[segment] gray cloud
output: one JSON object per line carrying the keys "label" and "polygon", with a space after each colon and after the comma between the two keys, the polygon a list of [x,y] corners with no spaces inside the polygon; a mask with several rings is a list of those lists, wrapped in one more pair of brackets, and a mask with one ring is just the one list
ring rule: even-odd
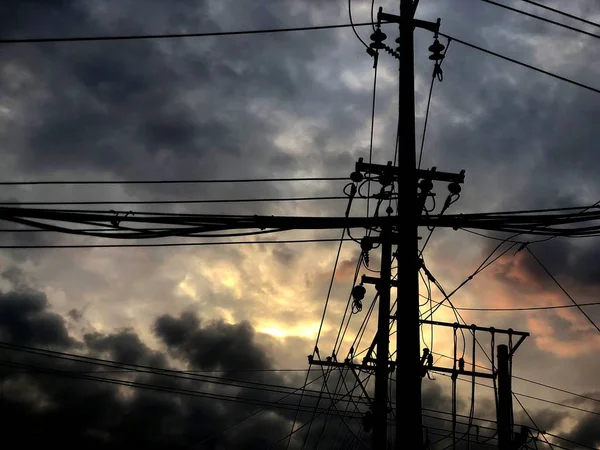
{"label": "gray cloud", "polygon": [[[372,63],[349,30],[259,36],[179,40],[4,46],[0,74],[0,129],[4,164],[0,170],[2,178],[216,178],[349,173],[357,156],[368,156]],[[250,317],[278,317],[283,328],[294,326],[310,313],[319,316],[327,280],[323,254],[307,259],[295,248],[251,253],[239,249],[165,252],[2,253],[41,280],[64,315],[88,305],[81,344],[93,354],[166,364],[161,358],[221,366],[229,360],[207,349],[230,346],[235,358],[265,367],[313,347],[307,339],[290,338],[271,355],[248,344],[260,339],[244,321]],[[467,169],[467,182],[454,212],[553,206],[596,202],[599,188],[595,174],[598,104],[594,95],[453,43],[444,64],[445,81],[435,87],[425,149],[425,166],[436,165],[441,170]],[[162,0],[144,2],[143,9],[134,1],[111,2],[101,8],[96,1],[34,1],[4,2],[0,7],[3,37],[91,35],[227,30],[346,21],[346,4],[314,2],[173,2]],[[443,31],[593,85],[598,71],[598,49],[587,38],[474,1],[465,2],[421,2],[419,17],[429,19],[441,17]],[[13,196],[22,199],[222,198],[288,195],[337,194],[341,188],[332,184],[135,187],[117,189],[16,190]],[[554,241],[535,249],[548,267],[574,290],[592,295],[597,283],[596,247],[592,242]],[[164,410],[166,415],[189,414],[177,422],[152,423],[150,428],[163,429],[175,446],[185,418],[194,417],[199,438],[220,414],[204,406],[179,413],[180,405],[161,396],[144,395],[118,433],[99,411],[92,421],[101,424],[84,432],[86,439],[106,440],[108,428],[125,440],[125,428],[142,430],[139,411]],[[396,126],[395,87],[396,62],[381,58],[374,158],[378,163],[391,159]],[[38,342],[61,330],[61,317],[46,311],[47,299],[23,300],[27,294],[8,292],[7,310],[43,326],[37,331],[11,320],[12,334]],[[209,207],[173,207],[179,211],[261,213],[341,214],[344,208],[333,202],[319,205],[213,205]],[[428,250],[441,249],[448,255],[438,269],[454,281],[459,268],[471,263],[466,247],[488,251],[486,246],[436,232]],[[198,261],[237,261],[240,289],[253,300],[239,299],[197,268]],[[558,380],[572,380],[569,364],[529,346],[518,368],[539,377],[539,367],[553,367]],[[417,32],[417,103],[422,111],[432,65],[426,58],[432,36]],[[521,294],[551,288],[551,281],[524,258],[517,266],[541,286],[526,285],[501,272],[495,278]],[[282,306],[283,291],[268,277],[252,279],[267,257],[285,268],[273,276],[298,289],[296,302]],[[116,325],[147,324],[160,315],[154,337],[169,345],[169,352],[155,354],[139,330],[110,331]],[[178,314],[192,303],[213,318],[220,307],[232,311],[235,325]],[[594,358],[578,358],[577,383],[591,387],[596,377]],[[65,238],[3,234],[8,243],[54,243]],[[263,435],[288,423],[288,416],[276,415],[256,422]],[[482,324],[527,325],[524,316],[497,319],[481,314]],[[33,427],[54,436],[61,422],[38,420]],[[369,2],[355,2],[357,21],[367,20]],[[348,294],[348,285],[334,287],[333,309]],[[123,400],[106,387],[107,404],[123,409]],[[572,8],[590,18],[596,5],[588,1]],[[568,341],[567,322],[555,320],[556,336]],[[183,280],[196,282],[195,291],[174,295]],[[239,432],[228,445],[251,445],[248,434]],[[48,342],[70,346],[68,335],[57,335]],[[298,273],[305,279],[306,292],[291,282]],[[471,294],[490,295],[483,281]],[[14,418],[27,419],[30,405]],[[390,27],[388,43],[395,37],[395,28]],[[398,2],[383,2],[387,11]],[[92,322],[104,331],[89,331]],[[371,30],[359,30],[366,39]]]}

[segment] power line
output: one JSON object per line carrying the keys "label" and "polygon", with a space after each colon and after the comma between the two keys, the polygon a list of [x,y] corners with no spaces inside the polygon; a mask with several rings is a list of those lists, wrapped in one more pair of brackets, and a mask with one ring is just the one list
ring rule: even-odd
{"label": "power line", "polygon": [[552,450],[554,450],[554,449],[552,445],[543,434],[543,433],[531,416],[522,403],[515,394],[513,391],[513,396],[517,401],[531,422],[534,426],[536,430],[540,432],[544,438],[544,441],[549,445]]}
{"label": "power line", "polygon": [[45,38],[18,38],[12,39],[8,38],[0,39],[0,44],[52,43],[83,42],[106,41],[141,40],[163,39],[207,37],[230,36],[268,34],[290,32],[309,31],[335,29],[366,26],[372,26],[371,22],[362,23],[346,24],[334,24],[315,26],[291,27],[281,28],[229,31],[210,32],[198,33],[178,33],[156,34],[132,35],[92,36],[55,37]]}
{"label": "power line", "polygon": [[600,93],[600,89],[573,80],[553,73],[532,65],[501,54],[484,48],[479,46],[440,32],[439,35],[449,38],[461,44],[499,58],[527,68],[565,82],[578,86],[596,93]]}
{"label": "power line", "polygon": [[320,181],[341,181],[348,180],[348,177],[281,177],[277,178],[264,178],[242,179],[188,179],[170,180],[158,179],[136,180],[69,180],[65,181],[43,180],[15,181],[0,181],[0,186],[21,186],[44,185],[120,185],[143,184],[220,184],[225,183],[229,184],[238,183],[252,183],[275,182],[297,182]]}
{"label": "power line", "polygon": [[324,196],[320,197],[301,197],[279,198],[265,198],[211,199],[189,200],[152,200],[146,201],[128,200],[124,201],[120,200],[112,201],[49,201],[15,202],[0,202],[1,206],[37,206],[41,205],[48,206],[73,205],[132,205],[193,204],[210,204],[233,203],[249,203],[272,202],[314,201],[327,200],[348,200],[347,196]]}
{"label": "power line", "polygon": [[600,39],[600,35],[595,34],[590,32],[555,21],[533,14],[524,11],[516,8],[511,7],[507,5],[496,2],[492,0],[481,0],[481,1],[515,12],[524,15],[528,17],[537,19],[545,22],[551,24],[592,37]]}
{"label": "power line", "polygon": [[[515,379],[519,379],[519,380],[534,384],[554,390],[574,396],[597,402],[600,402],[600,400],[596,399],[592,397],[580,394],[560,388],[532,380],[514,375],[511,376]],[[455,358],[436,352],[431,352],[441,357],[453,360]],[[476,364],[476,367],[484,369],[488,369],[486,367],[478,364]],[[486,386],[488,385],[482,384],[480,386]],[[585,412],[591,412],[586,410],[585,410]]]}
{"label": "power line", "polygon": [[560,436],[546,431],[545,430],[542,434],[550,436],[581,447],[592,450],[597,450],[597,447],[592,447],[588,445]]}
{"label": "power line", "polygon": [[[482,308],[460,307],[455,307],[455,309],[463,311],[474,311],[497,312],[527,311],[551,310],[555,309],[572,308],[579,306],[596,306],[600,305],[600,302],[593,302],[589,303],[581,303],[577,305],[561,305],[545,306],[535,307],[513,308]],[[451,306],[443,304],[444,307],[452,308]],[[440,303],[439,301],[434,303]]]}
{"label": "power line", "polygon": [[[129,387],[153,390],[154,391],[195,397],[206,398],[214,400],[231,401],[231,402],[271,407],[279,409],[294,410],[298,406],[285,403],[277,403],[277,401],[267,401],[253,398],[249,398],[230,395],[179,388],[169,386],[165,386],[119,379],[92,376],[73,373],[66,371],[44,367],[34,366],[26,364],[3,361],[0,361],[0,365],[6,365],[16,367],[37,368],[41,373],[55,375],[104,383]],[[308,411],[305,406],[304,412]],[[342,400],[340,397],[337,402]],[[353,415],[352,418],[357,418]]]}
{"label": "power line", "polygon": [[443,76],[441,70],[441,66],[443,63],[446,54],[449,48],[451,40],[449,38],[443,53],[443,57],[441,61],[437,62],[432,73],[432,77],[429,90],[424,122],[419,154],[418,160],[417,169],[420,169],[421,165],[427,128],[433,89],[435,82],[437,77],[441,83]]}
{"label": "power line", "polygon": [[[546,403],[581,412],[600,416],[600,412],[585,409],[570,405],[541,398],[518,392],[513,392],[513,394],[522,397]],[[494,389],[493,387],[483,383],[479,382],[474,382],[479,386],[485,387],[489,389]],[[451,377],[451,375],[433,370],[437,374],[446,377]],[[473,381],[461,378],[457,379],[465,382],[470,383]],[[445,355],[440,355],[446,358],[454,359]],[[484,366],[476,365],[476,366],[481,368],[485,368]],[[530,381],[529,379],[524,381]]]}
{"label": "power line", "polygon": [[519,380],[534,384],[554,390],[578,397],[597,402],[600,402],[600,400],[592,397],[576,393],[560,388],[539,382],[520,377],[519,376],[511,375],[515,379],[519,379]]}
{"label": "power line", "polygon": [[[278,393],[287,393],[286,389],[295,391],[300,390],[289,386],[245,380],[188,373],[176,370],[131,363],[128,363],[76,354],[56,351],[21,345],[0,342],[0,347],[8,350],[78,363],[88,364],[96,366],[121,369],[126,368],[126,373],[137,373],[157,375],[189,381],[196,381],[222,385],[238,387],[246,389],[253,389]],[[85,372],[69,370],[61,370],[61,372],[67,372],[74,375],[86,375]],[[52,369],[47,367],[31,366],[30,369],[39,370]],[[307,390],[307,392],[318,395],[319,391],[311,390]],[[2,362],[13,364],[20,364],[13,361],[4,361]],[[314,394],[306,397],[315,398]],[[99,373],[99,371],[95,371],[91,373]],[[314,381],[321,377],[317,377]]]}
{"label": "power line", "polygon": [[[331,242],[339,242],[340,238],[326,238],[322,239],[270,240],[248,241],[223,241],[195,242],[179,243],[181,242],[169,243],[139,244],[86,244],[30,245],[1,245],[0,250],[19,249],[72,249],[95,248],[133,248],[156,247],[182,247],[205,246],[232,245],[274,244],[318,243]],[[345,237],[344,241],[351,241]]]}
{"label": "power line", "polygon": [[560,289],[572,302],[578,309],[581,313],[592,325],[600,333],[600,328],[591,318],[581,307],[566,290],[562,285],[546,267],[537,256],[533,253],[529,247],[526,247],[528,251],[531,255],[538,263],[546,273],[554,282]]}
{"label": "power line", "polygon": [[580,21],[589,25],[595,26],[600,28],[600,24],[596,23],[580,17],[573,15],[558,9],[553,8],[547,5],[542,4],[535,1],[529,0],[521,0],[525,2],[550,11],[563,16],[576,20]]}
{"label": "power line", "polygon": [[364,47],[369,48],[362,38],[360,36],[355,28],[357,25],[353,23],[351,0],[348,0],[348,13],[350,24],[354,33],[358,39],[363,45]]}

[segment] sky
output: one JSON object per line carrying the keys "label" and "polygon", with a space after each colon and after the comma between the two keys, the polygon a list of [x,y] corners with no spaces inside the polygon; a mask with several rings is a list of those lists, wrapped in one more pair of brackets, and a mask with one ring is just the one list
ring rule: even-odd
{"label": "sky", "polygon": [[[228,245],[152,248],[0,249],[0,341],[168,370],[211,371],[193,379],[139,372],[104,376],[187,391],[186,395],[56,375],[56,370],[79,374],[103,367],[1,348],[0,380],[3,438],[30,446],[48,443],[97,449],[142,446],[154,448],[267,449],[313,416],[311,411],[295,415],[298,396],[290,395],[288,409],[260,406],[279,398],[282,387],[302,387],[318,334],[321,357],[331,353],[346,305],[360,251],[353,241],[343,244],[321,334],[319,328],[337,251],[337,243]],[[286,33],[168,39],[0,45],[0,181],[233,179],[303,177],[349,177],[347,181],[194,184],[3,186],[2,202],[138,201],[342,196],[357,158],[369,158],[373,93],[373,61],[350,28]],[[588,205],[600,200],[598,141],[599,94],[452,42],[443,64],[443,81],[434,83],[421,166],[450,172],[467,171],[460,199],[450,210],[453,214]],[[342,24],[349,22],[347,1],[285,0],[6,0],[0,3],[0,38],[7,39],[212,32]],[[547,438],[568,448],[600,448],[600,334],[577,309],[567,308],[518,312],[460,311],[466,323],[530,332],[513,360],[513,391],[556,403],[519,397],[539,428],[588,446]],[[417,18],[433,21],[441,17],[441,32],[599,89],[600,48],[594,38],[476,0],[420,0]],[[456,308],[515,308],[566,305],[571,302],[529,253],[513,249],[476,276],[452,298]],[[598,238],[565,239],[530,245],[530,249],[578,303],[596,302],[600,287]],[[460,231],[436,229],[423,255],[426,265],[448,292],[472,274],[499,242]],[[245,203],[89,206],[105,210],[343,217],[345,200]],[[373,162],[384,164],[393,159],[398,116],[398,62],[384,52],[378,65],[372,153]],[[307,434],[301,430],[275,448],[352,446],[365,448],[358,419],[348,423],[323,414]],[[428,58],[431,32],[415,30],[416,141],[421,142],[433,64]],[[91,244],[108,243],[98,239],[54,234],[2,231],[0,246]],[[440,375],[424,381],[425,406],[444,411],[451,410],[449,380]],[[596,0],[545,3],[599,23],[600,8]],[[565,18],[519,0],[499,2],[595,33],[599,29]],[[475,416],[494,420],[492,390],[477,386]],[[432,348],[427,326],[422,340],[439,355],[452,354],[452,336],[436,329]],[[370,286],[362,312],[352,317],[342,348],[347,353],[375,291]],[[339,238],[340,230],[284,232],[275,239]],[[371,1],[352,0],[353,19],[357,23],[370,21]],[[459,411],[469,414],[470,383],[458,383]],[[315,381],[304,403],[314,408],[322,383]],[[435,320],[456,321],[450,308],[439,308]],[[515,422],[531,425],[526,413],[515,403]],[[595,324],[600,324],[599,306],[584,307]],[[398,28],[386,25],[387,44],[393,47]],[[366,215],[366,202],[357,199],[351,214]],[[374,3],[397,14],[397,0]],[[371,27],[357,27],[359,35],[368,43]],[[279,387],[273,391],[258,391],[256,382]],[[435,184],[439,204],[447,187]],[[369,267],[376,268],[380,261],[374,250]],[[436,420],[433,426],[448,430],[448,423]],[[490,350],[489,335],[479,339]],[[453,364],[440,355],[439,366]],[[207,375],[229,380],[225,386]],[[341,381],[335,372],[328,383]]]}

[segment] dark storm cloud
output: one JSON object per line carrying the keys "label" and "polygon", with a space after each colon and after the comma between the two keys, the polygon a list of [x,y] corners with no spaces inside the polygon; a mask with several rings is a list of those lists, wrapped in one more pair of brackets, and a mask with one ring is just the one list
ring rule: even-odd
{"label": "dark storm cloud", "polygon": [[[330,34],[316,37],[283,35],[199,40],[118,42],[20,47],[24,52],[8,50],[6,63],[13,63],[32,74],[38,86],[50,92],[30,110],[30,118],[19,125],[28,131],[24,148],[13,149],[22,169],[32,173],[82,169],[95,170],[126,178],[145,177],[178,178],[210,176],[220,173],[252,175],[300,169],[304,163],[278,149],[271,140],[282,129],[272,114],[278,109],[294,114],[311,112],[321,116],[318,106],[326,98],[343,98],[321,86],[310,86],[311,75],[308,67],[320,54],[319,47],[334,44]],[[124,3],[107,10],[116,17],[114,24],[85,3],[63,2],[54,6],[63,13],[62,27],[49,31],[61,35],[77,34],[83,21],[86,35],[146,32],[133,18],[132,4]],[[279,27],[285,18],[281,4],[245,3],[237,15],[246,27]],[[169,15],[179,19],[187,14],[192,18],[179,25],[200,30],[218,30],[222,26],[212,20],[206,3],[179,2],[168,6]],[[45,10],[21,6],[14,14],[21,18],[19,33],[33,35],[43,32],[36,26]],[[167,6],[165,2],[154,2],[143,12],[151,24],[160,20]],[[18,96],[25,105],[34,99],[24,90],[16,88],[7,92],[8,96]],[[7,21],[15,19],[9,9],[4,15]],[[9,36],[17,32],[10,27],[4,31]],[[256,114],[262,109],[269,114],[263,117]],[[296,21],[308,19],[305,11]],[[322,159],[315,147],[314,159]]]}
{"label": "dark storm cloud", "polygon": [[[110,333],[87,333],[81,343],[69,336],[64,319],[50,310],[44,295],[33,289],[25,290],[5,293],[0,296],[0,327],[3,342],[61,350],[86,356],[142,365],[138,372],[120,372],[94,364],[21,352],[9,347],[2,348],[3,369],[0,373],[0,407],[11,414],[3,414],[3,439],[7,442],[18,442],[26,447],[59,444],[63,448],[121,449],[142,446],[155,449],[171,448],[262,449],[286,435],[295,416],[294,408],[299,396],[286,396],[281,402],[287,409],[268,408],[241,426],[221,435],[215,435],[218,431],[238,422],[261,408],[251,403],[281,400],[285,392],[273,392],[272,387],[298,385],[304,377],[260,370],[273,368],[270,356],[255,341],[253,328],[247,323],[229,324],[220,321],[204,323],[188,313],[177,317],[164,315],[157,319],[155,331],[169,348],[169,354],[150,349],[133,330],[126,329]],[[199,374],[192,379],[191,375],[171,376],[148,372],[147,366],[169,370],[169,355],[192,369],[223,369],[236,374],[235,380]],[[308,441],[312,446],[318,438],[325,443],[336,438],[337,426],[349,426],[337,417],[340,410],[333,408],[334,416],[318,416]],[[115,386],[120,380],[141,383],[164,389],[186,389],[192,396]],[[312,408],[317,406],[318,390],[313,390],[305,396],[302,404],[306,410],[298,416],[298,426],[312,418]],[[207,399],[197,395],[203,393],[233,396],[236,402]],[[333,372],[328,381],[330,390],[340,383],[340,376]],[[270,383],[265,390],[257,390],[257,382]],[[247,377],[241,369],[258,371]],[[322,399],[320,409],[330,404]],[[304,439],[300,436],[293,448]],[[101,377],[105,382],[89,377]],[[323,429],[322,435],[313,431]]]}
{"label": "dark storm cloud", "polygon": [[23,287],[18,290],[7,292],[0,292],[0,336],[3,341],[28,345],[48,345],[63,349],[75,346],[75,341],[69,337],[64,320],[61,316],[48,310],[48,299],[44,293]]}

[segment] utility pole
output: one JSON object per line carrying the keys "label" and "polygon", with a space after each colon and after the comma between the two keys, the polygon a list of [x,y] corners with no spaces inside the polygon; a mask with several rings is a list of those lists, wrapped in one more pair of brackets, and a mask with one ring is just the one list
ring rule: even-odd
{"label": "utility pole", "polygon": [[498,395],[497,416],[498,442],[500,450],[511,450],[513,446],[512,441],[512,391],[509,364],[509,350],[507,345],[497,345],[498,367],[497,371],[498,381]]}
{"label": "utility pole", "polygon": [[424,28],[437,33],[439,24],[414,19],[416,2],[412,0],[400,0],[400,16],[379,12],[378,21],[398,22],[400,34],[399,43],[400,76],[399,99],[399,146],[397,158],[397,169],[403,173],[397,178],[399,195],[403,195],[405,213],[397,212],[398,223],[397,256],[398,268],[398,311],[402,310],[402,314],[397,314],[396,327],[396,344],[398,361],[401,353],[405,355],[402,364],[397,364],[396,385],[396,405],[409,413],[396,415],[396,447],[401,448],[403,442],[410,442],[412,447],[419,450],[423,449],[421,385],[419,310],[419,270],[418,225],[421,212],[417,195],[418,180],[416,162],[414,63],[414,27]]}
{"label": "utility pole", "polygon": [[378,323],[376,341],[377,348],[375,374],[375,395],[373,407],[373,449],[383,450],[387,449],[387,428],[389,372],[389,338],[391,279],[392,245],[390,227],[386,226],[381,232],[381,268],[380,277],[377,283],[379,295]]}
{"label": "utility pole", "polygon": [[414,443],[411,447],[422,450],[423,446],[420,356],[421,352],[420,339],[419,308],[418,217],[422,212],[418,210],[417,191],[415,119],[414,66],[414,38],[413,19],[415,12],[412,0],[400,0],[400,76],[399,99],[399,144],[397,166],[405,173],[398,181],[398,192],[404,194],[406,213],[402,214],[398,211],[398,230],[407,230],[406,234],[398,232],[397,253],[399,287],[397,291],[398,299],[397,306],[398,310],[403,309],[402,314],[397,314],[396,327],[396,339],[397,357],[399,361],[401,352],[406,355],[403,365],[397,364],[396,383],[396,406],[406,410],[409,414],[396,413],[396,448],[403,448],[402,442]]}

